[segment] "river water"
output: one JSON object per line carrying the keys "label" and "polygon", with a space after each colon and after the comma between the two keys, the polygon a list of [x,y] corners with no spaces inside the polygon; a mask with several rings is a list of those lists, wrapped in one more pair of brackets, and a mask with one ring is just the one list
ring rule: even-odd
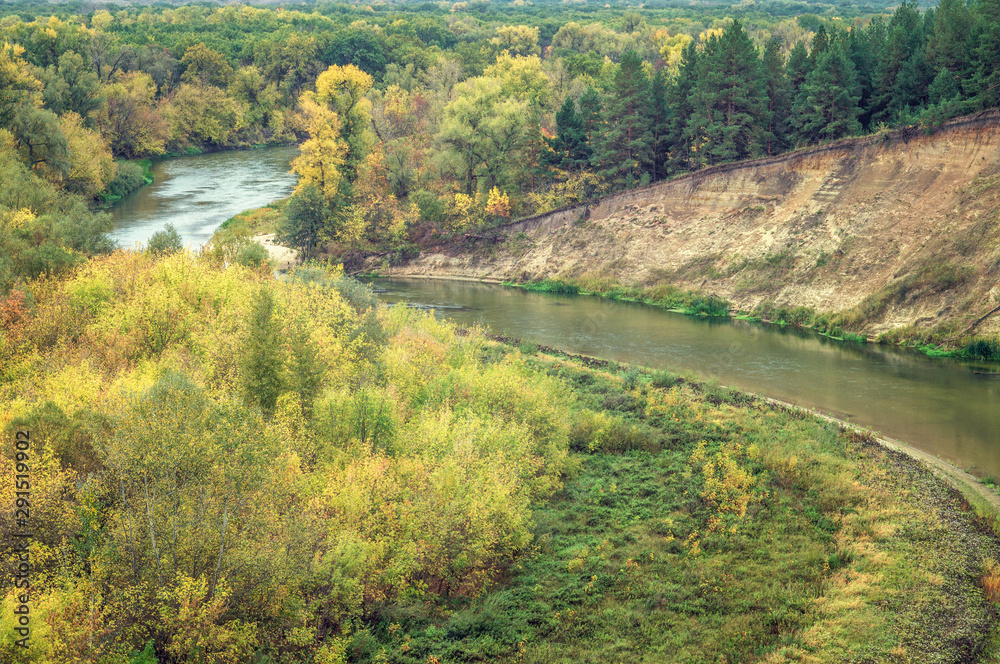
{"label": "river water", "polygon": [[[429,307],[462,326],[482,324],[499,333],[572,352],[718,379],[721,383],[809,407],[870,428],[913,445],[962,467],[1000,478],[1000,366],[928,357],[907,351],[862,344],[837,342],[812,333],[738,321],[693,318],[637,304],[618,303],[593,297],[541,294],[471,282],[419,280],[379,280],[385,302],[406,301]],[[298,150],[293,147],[217,153],[163,160],[153,164],[154,182],[114,207],[115,239],[126,248],[145,241],[167,223],[172,223],[190,247],[205,243],[220,223],[242,211],[258,207],[288,195],[296,183],[287,166]]]}
{"label": "river water", "polygon": [[195,249],[207,242],[220,224],[239,212],[259,207],[290,195],[298,178],[289,172],[289,163],[298,153],[298,148],[293,146],[212,153],[159,160],[153,163],[152,170],[154,181],[121,201],[111,210],[115,226],[110,236],[123,247],[129,248],[138,243],[143,244],[166,224],[171,223],[181,236],[185,244]]}
{"label": "river water", "polygon": [[379,296],[386,302],[405,301],[428,307],[462,326],[486,325],[494,332],[582,354],[718,379],[720,383],[811,408],[866,427],[936,455],[963,468],[1000,478],[1000,366],[929,357],[911,351],[835,341],[811,332],[739,321],[689,317],[638,304],[613,302],[595,297],[532,293],[507,287],[456,281],[380,279],[375,284],[387,291]]}

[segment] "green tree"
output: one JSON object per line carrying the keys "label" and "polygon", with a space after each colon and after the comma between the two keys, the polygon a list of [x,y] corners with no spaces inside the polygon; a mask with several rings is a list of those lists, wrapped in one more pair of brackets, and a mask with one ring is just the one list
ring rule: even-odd
{"label": "green tree", "polygon": [[634,51],[628,50],[623,54],[614,78],[613,87],[604,109],[603,128],[594,147],[592,161],[599,175],[621,186],[637,182],[650,166],[653,158],[653,136],[651,128],[651,116],[652,110],[649,81],[640,58]]}
{"label": "green tree", "polygon": [[877,59],[875,45],[877,29],[881,22],[880,18],[870,24],[869,29],[865,30],[856,27],[848,34],[846,47],[849,56],[855,68],[860,93],[859,106],[863,111],[859,119],[863,127],[869,127],[870,115],[868,111],[872,106],[873,80]]}
{"label": "green tree", "polygon": [[938,71],[945,69],[955,74],[966,75],[973,60],[974,45],[971,40],[973,35],[974,19],[972,13],[964,0],[940,0],[939,6],[934,14],[933,25],[927,40],[927,57]]}
{"label": "green tree", "polygon": [[792,92],[790,83],[786,75],[784,58],[781,53],[781,45],[777,39],[773,38],[766,45],[762,60],[765,86],[768,102],[768,123],[764,137],[764,152],[769,155],[777,154],[787,149],[790,144],[790,131],[789,124],[792,106]]}
{"label": "green tree", "polygon": [[318,396],[322,385],[325,368],[320,357],[319,348],[311,336],[309,327],[304,319],[296,319],[292,327],[289,339],[290,355],[289,371],[290,377],[290,386],[297,396],[302,416],[308,420],[312,418],[314,404]]}
{"label": "green tree", "polygon": [[23,159],[32,169],[42,169],[56,178],[66,177],[72,167],[67,140],[61,129],[58,116],[49,110],[38,108],[31,104],[25,103],[20,106],[15,114],[11,128]]}
{"label": "green tree", "polygon": [[698,79],[692,92],[694,109],[688,124],[702,163],[714,163],[749,158],[759,153],[764,130],[768,122],[767,100],[760,61],[756,48],[739,21],[734,21],[719,38],[711,37],[700,63]]}
{"label": "green tree", "polygon": [[168,223],[163,228],[152,235],[147,243],[147,251],[154,254],[170,254],[178,252],[183,249],[183,245],[182,238],[173,225]]}
{"label": "green tree", "polygon": [[556,115],[556,137],[547,141],[552,151],[549,158],[550,162],[558,168],[572,173],[586,167],[589,162],[591,152],[587,144],[587,137],[580,117],[576,110],[576,104],[571,96],[567,96],[562,106]]}
{"label": "green tree", "polygon": [[693,162],[693,135],[689,122],[693,113],[693,91],[698,80],[701,55],[693,39],[684,49],[676,77],[667,88],[667,101],[669,112],[669,123],[667,129],[668,171],[691,170]]}
{"label": "green tree", "polygon": [[803,104],[795,109],[796,134],[800,142],[812,142],[838,138],[858,133],[862,129],[858,120],[860,109],[858,103],[860,96],[853,64],[844,51],[843,40],[836,40],[819,58],[815,69],[809,76],[803,86]]}
{"label": "green tree", "polygon": [[502,80],[495,77],[481,76],[466,81],[455,87],[456,96],[445,108],[438,139],[445,147],[460,180],[464,182],[467,195],[473,195],[479,188],[480,181],[485,179],[486,189],[506,188],[505,179],[515,166],[511,161],[523,145],[526,125],[529,118],[529,103],[504,93]]}
{"label": "green tree", "polygon": [[291,198],[285,210],[279,232],[281,240],[299,249],[303,261],[310,255],[318,240],[327,217],[327,204],[321,192],[315,185],[309,184],[297,191]]}
{"label": "green tree", "polygon": [[284,388],[284,356],[282,351],[281,336],[274,298],[269,288],[262,287],[253,300],[248,319],[248,326],[242,370],[242,390],[245,402],[249,405],[259,408],[266,418],[271,418],[279,396]]}
{"label": "green tree", "polygon": [[[922,19],[914,0],[905,0],[894,12],[888,24],[885,39],[878,51],[878,58],[873,81],[871,116],[873,122],[892,122],[905,105],[898,95],[909,90],[912,82],[903,80],[903,87],[897,90],[897,81],[917,49],[923,49],[922,30]],[[915,62],[910,65],[907,76],[915,74]]]}
{"label": "green tree", "polygon": [[46,108],[60,115],[73,111],[86,120],[90,114],[104,103],[97,75],[89,70],[82,56],[72,51],[67,51],[59,57],[58,66],[50,65],[42,74],[40,78],[44,86],[43,97]]}
{"label": "green tree", "polygon": [[977,8],[978,30],[978,46],[975,52],[977,62],[975,76],[972,88],[976,91],[980,104],[984,107],[1000,106],[1000,0],[981,0]]}
{"label": "green tree", "polygon": [[660,68],[654,75],[650,83],[650,99],[651,107],[650,124],[652,135],[652,149],[651,176],[654,181],[661,179],[666,176],[669,146],[670,112],[667,97],[668,77],[665,68]]}

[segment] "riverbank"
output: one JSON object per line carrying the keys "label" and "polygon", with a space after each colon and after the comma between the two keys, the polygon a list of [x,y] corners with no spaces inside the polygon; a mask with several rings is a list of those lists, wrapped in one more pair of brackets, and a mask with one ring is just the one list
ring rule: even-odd
{"label": "riverbank", "polygon": [[424,249],[420,257],[388,266],[374,259],[368,267],[387,275],[480,278],[523,284],[557,280],[591,292],[638,292],[662,289],[701,293],[729,302],[733,313],[808,326],[832,336],[911,346],[933,354],[968,349],[983,356],[1000,352],[1000,288],[995,285],[1000,262],[1000,228],[992,221],[1000,205],[1000,113],[953,120],[932,135],[913,129],[842,141],[778,157],[714,167],[676,179],[518,221]]}
{"label": "riverbank", "polygon": [[[738,395],[737,402],[750,404],[759,402],[780,410],[799,413],[820,419],[835,425],[845,432],[851,432],[868,442],[905,457],[924,468],[961,495],[976,511],[977,516],[989,524],[994,533],[1000,536],[1000,494],[995,487],[988,486],[973,475],[939,458],[901,441],[881,435],[852,423],[820,412],[791,403],[722,386],[707,388],[707,383],[689,375],[683,376],[675,374],[670,380],[675,384],[691,384],[699,392],[720,389],[732,395]],[[553,357],[571,360],[590,368],[617,371],[642,371],[656,376],[653,370],[642,367],[632,367],[620,363],[568,352],[550,346],[527,343],[517,338],[502,335],[486,334],[489,338],[509,346],[526,350],[529,354],[540,353]]]}

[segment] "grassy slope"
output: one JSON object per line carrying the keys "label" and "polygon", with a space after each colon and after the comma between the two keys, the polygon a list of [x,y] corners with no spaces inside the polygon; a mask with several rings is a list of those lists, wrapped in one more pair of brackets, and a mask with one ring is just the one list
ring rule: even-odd
{"label": "grassy slope", "polygon": [[[982,592],[983,560],[998,556],[997,541],[961,500],[914,461],[876,445],[873,440],[803,414],[768,406],[735,392],[679,381],[667,375],[624,374],[586,368],[566,358],[539,355],[532,360],[542,370],[570,381],[585,404],[622,424],[591,451],[585,422],[576,443],[581,469],[552,501],[536,511],[536,552],[508,579],[482,598],[435,611],[423,605],[392,608],[373,634],[355,635],[355,656],[402,662],[493,660],[527,662],[891,661],[898,662],[994,661],[996,610]],[[741,498],[748,500],[745,517],[737,513]],[[705,478],[718,480],[709,491]]]}

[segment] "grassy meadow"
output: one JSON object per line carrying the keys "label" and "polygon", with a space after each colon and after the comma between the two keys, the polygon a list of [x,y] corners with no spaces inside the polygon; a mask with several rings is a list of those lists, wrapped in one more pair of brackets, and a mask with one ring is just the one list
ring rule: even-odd
{"label": "grassy meadow", "polygon": [[496,341],[480,330],[460,330],[421,311],[380,305],[369,289],[333,270],[306,267],[277,282],[268,268],[231,264],[211,252],[160,256],[120,252],[94,259],[63,277],[33,281],[0,302],[0,426],[7,441],[0,456],[4,564],[14,568],[14,432],[31,431],[31,638],[29,649],[14,646],[17,591],[10,575],[0,579],[0,662],[144,664],[398,662],[983,662],[996,660],[1000,548],[990,523],[913,461],[879,447],[870,437],[691,378],[627,367]]}

